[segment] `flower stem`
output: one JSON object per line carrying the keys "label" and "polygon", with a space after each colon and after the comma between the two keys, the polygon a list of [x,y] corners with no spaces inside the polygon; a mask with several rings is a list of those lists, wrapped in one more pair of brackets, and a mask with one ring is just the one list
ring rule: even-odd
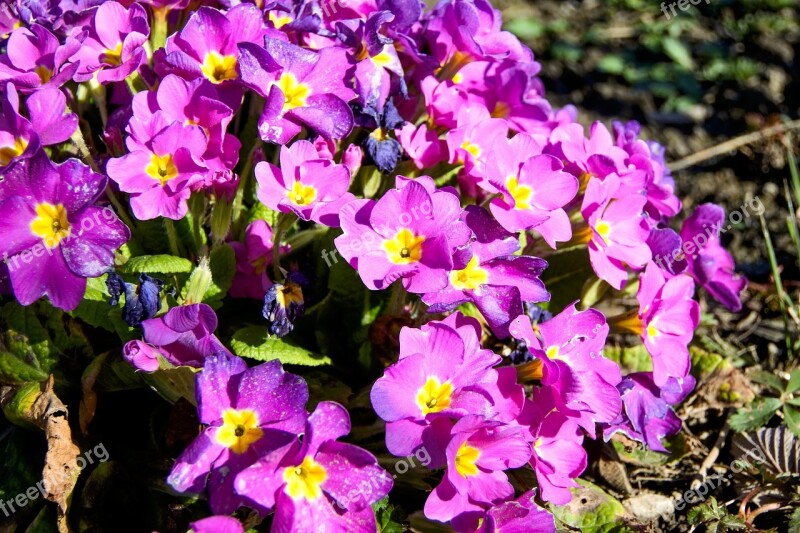
{"label": "flower stem", "polygon": [[165,8],[161,8],[159,9],[154,9],[153,16],[153,28],[151,34],[151,43],[153,51],[164,47],[165,45],[168,32],[168,22],[167,18],[169,14],[169,9]]}
{"label": "flower stem", "polygon": [[180,241],[173,220],[168,218],[164,218],[164,223],[169,243],[171,254],[178,257],[182,257],[180,246]]}

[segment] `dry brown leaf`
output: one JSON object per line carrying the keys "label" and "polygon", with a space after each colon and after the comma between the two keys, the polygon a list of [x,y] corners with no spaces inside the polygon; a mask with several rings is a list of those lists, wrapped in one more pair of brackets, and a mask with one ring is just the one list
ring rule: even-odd
{"label": "dry brown leaf", "polygon": [[[54,379],[52,374],[48,381],[41,384],[41,392],[26,413],[18,413],[25,420],[44,430],[47,441],[47,450],[43,472],[44,498],[57,504],[59,532],[69,533],[67,518],[70,498],[79,474],[77,460],[80,450],[73,442],[69,425],[67,408],[55,394],[53,390]],[[12,400],[15,390],[11,387],[3,387],[0,391],[0,406]]]}
{"label": "dry brown leaf", "polygon": [[105,352],[94,359],[91,364],[87,367],[82,376],[81,381],[83,396],[81,400],[79,411],[79,423],[81,431],[84,435],[88,435],[88,427],[93,419],[96,412],[97,402],[97,395],[94,390],[94,386],[109,352]]}

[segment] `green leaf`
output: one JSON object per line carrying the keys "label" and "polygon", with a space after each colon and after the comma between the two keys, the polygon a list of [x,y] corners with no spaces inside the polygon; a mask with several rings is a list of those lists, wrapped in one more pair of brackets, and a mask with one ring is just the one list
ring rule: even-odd
{"label": "green leaf", "polygon": [[599,71],[618,75],[624,73],[625,69],[625,62],[622,56],[617,54],[613,54],[603,57],[598,63],[597,68]]}
{"label": "green leaf", "polygon": [[694,62],[692,59],[691,54],[688,48],[684,43],[677,39],[672,37],[665,37],[662,42],[665,53],[676,63],[688,70],[692,70],[694,67]]}
{"label": "green leaf", "polygon": [[109,296],[105,282],[107,274],[97,278],[91,278],[87,280],[87,288],[83,299],[77,308],[69,314],[74,317],[78,318],[92,326],[101,328],[117,334],[122,341],[126,342],[140,336],[135,330],[126,324],[122,318],[121,303],[114,307],[109,304]]}
{"label": "green leaf", "polygon": [[800,389],[800,369],[796,369],[791,372],[789,381],[785,388],[785,392],[791,394]]}
{"label": "green leaf", "polygon": [[541,21],[534,18],[524,17],[509,20],[505,27],[506,30],[514,34],[521,39],[526,41],[535,39],[541,37],[545,32],[545,24]]}
{"label": "green leaf", "polygon": [[623,369],[629,372],[647,372],[652,371],[652,359],[644,345],[638,344],[632,347],[625,347],[606,345],[603,351],[603,355],[607,358],[617,363]]}
{"label": "green leaf", "polygon": [[729,365],[728,361],[722,356],[716,353],[711,352],[695,346],[690,346],[691,363],[691,373],[698,380],[707,376],[712,373]]}
{"label": "green leaf", "polygon": [[331,360],[327,357],[316,354],[286,340],[268,336],[266,326],[251,326],[238,330],[231,339],[230,345],[233,352],[237,355],[262,361],[267,361],[278,358],[283,364],[289,364],[307,366],[318,366],[331,364]]}
{"label": "green leaf", "polygon": [[792,433],[800,438],[800,409],[793,406],[788,405],[784,405],[783,409],[784,419],[787,426]]}
{"label": "green leaf", "polygon": [[162,368],[152,373],[142,375],[145,382],[152,386],[154,390],[166,400],[171,403],[177,402],[180,398],[184,398],[192,404],[196,406],[195,391],[195,385],[197,369],[186,366],[171,368]]}
{"label": "green leaf", "polygon": [[60,351],[52,340],[47,330],[42,324],[37,316],[33,306],[24,307],[15,302],[11,302],[1,307],[0,316],[5,325],[5,331],[2,339],[6,349],[0,355],[0,380],[11,383],[19,383],[27,381],[41,381],[49,375],[58,358]]}
{"label": "green leaf", "polygon": [[[34,382],[29,382],[24,384],[15,391],[11,400],[3,406],[2,412],[9,421],[21,427],[34,431],[38,429],[35,425],[25,419],[25,414],[29,412],[34,403],[42,395],[40,383]],[[44,379],[48,379],[46,375]]]}
{"label": "green leaf", "polygon": [[[45,452],[37,442],[43,438],[37,433],[25,431],[12,426],[11,430],[0,433],[0,456],[2,460],[2,483],[0,483],[0,501],[7,501],[24,492],[30,487],[35,485],[41,478],[43,458],[37,455]],[[13,526],[10,531],[14,530]]]}
{"label": "green leaf", "polygon": [[753,381],[769,387],[777,391],[782,391],[784,388],[784,384],[780,378],[770,372],[762,371],[758,371],[753,373],[748,377]]}
{"label": "green leaf", "polygon": [[729,418],[730,427],[736,431],[747,431],[759,428],[767,423],[772,417],[782,404],[780,399],[776,398],[762,398],[755,401],[751,409],[740,409]]}
{"label": "green leaf", "polygon": [[234,251],[231,246],[224,244],[211,251],[209,264],[212,274],[212,283],[205,295],[205,301],[220,299],[225,297],[232,284],[236,271],[236,260]]}
{"label": "green leaf", "polygon": [[542,274],[541,278],[551,295],[551,299],[547,305],[547,309],[555,314],[574,301],[580,299],[582,290],[586,280],[594,274],[589,260],[588,249],[584,247],[579,247],[553,253],[547,257],[548,267]]}
{"label": "green leaf", "polygon": [[611,531],[620,531],[620,527],[624,527],[623,522],[626,517],[626,512],[622,504],[617,500],[597,486],[583,479],[578,479],[579,487],[571,489],[573,496],[572,500],[567,504],[562,506],[550,505],[548,507],[557,520],[570,527],[580,529],[582,533],[595,533]]}
{"label": "green leaf", "polygon": [[158,255],[148,255],[131,258],[129,261],[120,267],[120,271],[124,273],[160,273],[164,274],[183,273],[190,273],[193,269],[193,263],[187,259],[170,255],[162,254]]}

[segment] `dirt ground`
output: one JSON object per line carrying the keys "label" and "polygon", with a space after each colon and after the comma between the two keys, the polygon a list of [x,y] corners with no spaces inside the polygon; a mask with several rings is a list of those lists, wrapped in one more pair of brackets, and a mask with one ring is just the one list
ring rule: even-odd
{"label": "dirt ground", "polygon": [[[734,138],[800,117],[800,4],[795,0],[702,1],[666,18],[658,3],[644,0],[539,1],[535,2],[506,1],[500,5],[509,29],[526,41],[543,67],[540,75],[554,106],[575,105],[584,124],[597,120],[637,120],[642,124],[644,136],[664,144],[669,163]],[[724,364],[698,381],[698,388],[678,413],[686,421],[684,430],[672,443],[670,457],[636,455],[628,442],[597,444],[591,480],[622,501],[635,523],[651,523],[647,530],[687,530],[690,506],[651,522],[686,490],[700,486],[721,503],[744,497],[753,486],[750,480],[731,475],[732,441],[726,420],[737,406],[748,405],[761,389],[748,377],[760,369],[780,371],[797,365],[788,358],[785,328],[777,299],[759,216],[751,213],[722,237],[737,262],[737,269],[750,279],[742,312],[731,313],[708,299],[704,301],[704,320],[709,326],[698,344],[725,357]],[[775,246],[784,286],[795,302],[800,281],[796,252],[787,230],[788,208],[785,183],[789,178],[787,147],[797,153],[799,132],[771,136],[675,172],[677,191],[687,211],[704,202],[717,202],[730,211],[743,211],[742,205],[763,206],[763,215]],[[760,528],[788,529],[788,514],[778,511],[764,514],[753,523]],[[701,465],[720,475],[718,482],[700,477]],[[720,399],[722,389],[735,392],[727,398]]]}

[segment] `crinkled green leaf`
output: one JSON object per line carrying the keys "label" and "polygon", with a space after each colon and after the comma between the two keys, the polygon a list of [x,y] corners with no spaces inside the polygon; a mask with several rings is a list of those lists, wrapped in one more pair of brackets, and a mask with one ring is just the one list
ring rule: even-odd
{"label": "crinkled green leaf", "polygon": [[171,403],[176,403],[178,399],[183,398],[196,406],[195,391],[195,385],[197,369],[186,366],[172,368],[163,368],[151,373],[142,374],[144,381],[148,384],[165,399]]}
{"label": "crinkled green leaf", "polygon": [[547,309],[554,313],[559,312],[572,302],[580,299],[583,287],[587,279],[594,275],[589,259],[588,250],[585,246],[555,252],[547,257],[548,267],[543,273],[541,278],[551,295],[551,300],[546,305]]}
{"label": "crinkled green leaf", "polygon": [[729,418],[730,427],[736,431],[748,431],[756,429],[766,424],[772,417],[782,404],[779,398],[758,398],[750,408],[741,408]]}
{"label": "crinkled green leaf", "polygon": [[639,344],[632,347],[626,347],[607,345],[603,351],[603,355],[607,358],[615,362],[624,370],[628,372],[647,372],[652,371],[652,359],[644,345]]}
{"label": "crinkled green leaf", "polygon": [[233,248],[226,244],[213,249],[209,258],[209,264],[212,274],[212,282],[205,295],[205,301],[224,298],[231,286],[236,272],[236,260]]}
{"label": "crinkled green leaf", "polygon": [[316,354],[304,348],[298,346],[286,340],[273,337],[268,337],[267,326],[251,326],[238,330],[231,339],[230,345],[233,352],[237,355],[262,361],[267,361],[278,358],[283,364],[290,364],[306,366],[318,366],[332,364],[328,357]]}
{"label": "crinkled green leaf", "polygon": [[625,531],[624,521],[626,512],[622,504],[617,500],[597,486],[583,479],[577,479],[578,483],[582,486],[571,489],[573,496],[572,501],[563,506],[552,505],[548,506],[557,520],[573,528],[578,528],[584,533],[596,533],[612,531]]}
{"label": "crinkled green leaf", "polygon": [[148,255],[131,258],[129,261],[120,267],[120,271],[124,273],[159,273],[163,274],[188,273],[192,272],[194,266],[192,262],[185,258],[164,254],[157,255]]}
{"label": "crinkled green leaf", "polygon": [[716,353],[711,352],[695,346],[690,346],[691,366],[691,373],[698,380],[729,364],[724,357]]}
{"label": "crinkled green leaf", "polygon": [[15,302],[10,302],[3,306],[0,315],[5,328],[2,338],[5,349],[0,355],[0,379],[12,383],[19,383],[27,381],[41,381],[49,375],[58,358],[60,351],[52,340],[47,330],[42,324],[36,314],[34,306],[24,307]]}

